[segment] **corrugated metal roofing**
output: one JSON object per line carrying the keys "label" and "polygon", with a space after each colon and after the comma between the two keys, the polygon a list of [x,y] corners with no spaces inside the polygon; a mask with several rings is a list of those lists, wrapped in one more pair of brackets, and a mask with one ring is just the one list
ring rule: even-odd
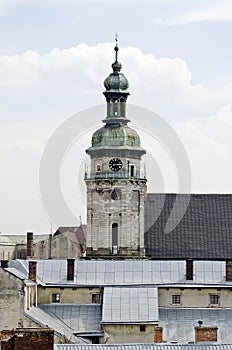
{"label": "corrugated metal roofing", "polygon": [[187,344],[183,345],[171,344],[97,344],[81,345],[59,344],[54,345],[54,350],[232,350],[232,344]]}
{"label": "corrugated metal roofing", "polygon": [[101,332],[101,306],[97,304],[93,304],[89,305],[85,304],[80,305],[74,304],[44,304],[39,307],[49,315],[62,321],[66,326],[70,327],[73,331],[73,333],[97,333]]}
{"label": "corrugated metal roofing", "polygon": [[116,287],[104,287],[103,312],[102,323],[135,323],[158,323],[158,295],[157,288],[147,288],[143,287],[139,288],[128,288],[124,287],[120,288]]}
{"label": "corrugated metal roofing", "polygon": [[[192,282],[186,280],[186,270],[185,261],[151,261],[145,260],[103,261],[97,260],[93,261],[75,261],[75,272],[74,281],[67,281],[67,262],[64,260],[37,260],[37,270],[38,282],[42,284],[75,285],[95,285],[110,286],[115,285],[119,286],[126,285],[147,285],[188,284],[188,285],[197,284],[212,285],[217,284],[231,286],[232,282],[225,282],[225,262],[221,261],[194,261],[194,278]],[[14,267],[28,277],[28,261],[18,260],[10,260],[8,270],[14,273]]]}

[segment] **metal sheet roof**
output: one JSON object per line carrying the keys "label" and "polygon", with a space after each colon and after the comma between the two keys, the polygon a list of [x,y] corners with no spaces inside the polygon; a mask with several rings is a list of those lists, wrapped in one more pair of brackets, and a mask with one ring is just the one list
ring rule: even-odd
{"label": "metal sheet roof", "polygon": [[96,333],[101,332],[101,306],[97,304],[93,304],[89,305],[85,304],[80,305],[74,304],[46,304],[40,305],[40,308],[49,315],[62,321],[66,326],[70,327],[73,331],[73,333]]}
{"label": "metal sheet roof", "polygon": [[163,339],[168,342],[174,341],[178,341],[178,343],[186,343],[194,340],[194,327],[198,325],[199,320],[203,321],[203,326],[218,326],[218,343],[223,343],[232,344],[232,334],[231,330],[232,318],[232,309],[218,308],[159,308],[159,323],[163,328]]}
{"label": "metal sheet roof", "polygon": [[81,345],[59,344],[54,344],[54,350],[232,350],[232,344],[187,344],[183,345],[177,344],[124,344],[95,344]]}
{"label": "metal sheet roof", "polygon": [[139,288],[128,288],[124,287],[120,288],[116,287],[104,287],[103,312],[102,323],[134,323],[132,324],[141,323],[158,323],[158,295],[157,288],[147,288],[143,287]]}
{"label": "metal sheet roof", "polygon": [[[106,261],[95,260],[87,261],[75,261],[75,272],[74,281],[67,281],[67,262],[64,260],[37,260],[37,270],[38,282],[42,284],[67,285],[93,285],[111,286],[115,285],[119,286],[128,285],[157,285],[178,284],[213,285],[215,284],[232,286],[232,282],[225,282],[225,262],[221,261],[194,261],[194,277],[193,281],[186,281],[185,261],[154,261],[142,260]],[[15,268],[26,276],[28,276],[28,261],[20,260],[13,260],[9,262],[9,271],[14,272],[11,268]]]}
{"label": "metal sheet roof", "polygon": [[80,343],[82,342],[79,338],[74,335],[73,336],[73,331],[63,322],[57,318],[53,316],[52,316],[44,311],[39,307],[33,307],[31,308],[25,312],[25,316],[26,316],[35,322],[39,325],[44,327],[48,327],[54,329],[55,332],[62,336],[66,338],[66,340],[72,343]]}

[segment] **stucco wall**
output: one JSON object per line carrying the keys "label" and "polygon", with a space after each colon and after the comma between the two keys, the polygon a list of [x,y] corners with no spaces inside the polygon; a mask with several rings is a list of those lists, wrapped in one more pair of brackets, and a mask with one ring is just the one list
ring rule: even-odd
{"label": "stucco wall", "polygon": [[6,271],[2,268],[0,268],[0,308],[1,312],[0,321],[0,330],[6,329],[6,330],[14,328],[18,326],[18,322],[23,318],[24,302],[24,290],[23,281],[17,278]]}
{"label": "stucco wall", "polygon": [[114,343],[153,343],[154,341],[154,329],[155,325],[144,325],[146,328],[145,332],[140,330],[140,325],[131,324],[127,325],[119,325],[113,324],[115,325],[103,325],[103,329],[105,333],[104,340],[103,338],[102,342],[111,344]]}
{"label": "stucco wall", "polygon": [[92,302],[92,295],[100,293],[100,288],[63,288],[65,289],[59,288],[52,288],[48,287],[44,288],[40,286],[39,288],[38,286],[38,304],[48,304],[52,302],[52,294],[60,294],[60,303],[65,303],[86,304],[91,304]]}
{"label": "stucco wall", "polygon": [[[159,288],[158,293],[158,301],[159,307],[189,307],[193,308],[206,307],[227,307],[232,308],[232,292],[229,288],[225,289],[215,288]],[[219,302],[218,306],[216,305],[210,304],[210,295],[219,295]],[[172,304],[172,295],[181,295],[181,304]]]}

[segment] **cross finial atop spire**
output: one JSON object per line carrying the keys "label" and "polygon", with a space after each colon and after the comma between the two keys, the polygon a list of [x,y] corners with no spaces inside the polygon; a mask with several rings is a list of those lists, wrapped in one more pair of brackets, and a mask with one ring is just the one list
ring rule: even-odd
{"label": "cross finial atop spire", "polygon": [[115,62],[117,62],[118,54],[119,47],[118,46],[118,35],[116,32],[115,39],[116,45],[114,49],[116,54],[115,55]]}

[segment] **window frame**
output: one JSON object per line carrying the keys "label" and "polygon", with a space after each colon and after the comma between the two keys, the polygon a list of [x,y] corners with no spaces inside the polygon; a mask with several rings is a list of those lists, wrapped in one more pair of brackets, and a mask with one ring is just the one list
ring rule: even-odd
{"label": "window frame", "polygon": [[[99,293],[91,293],[91,300],[92,304],[101,304],[101,294]],[[96,298],[95,300],[93,299]]]}
{"label": "window frame", "polygon": [[[220,304],[220,294],[209,294],[209,305],[215,306],[219,306]],[[214,299],[217,299],[217,302],[215,302],[216,300]]]}
{"label": "window frame", "polygon": [[61,297],[60,293],[52,293],[51,296],[51,303],[52,303],[56,304],[61,303]]}
{"label": "window frame", "polygon": [[[182,303],[182,299],[181,301],[182,297],[182,294],[180,293],[175,293],[171,295],[171,305],[181,305]],[[174,300],[176,297],[176,301]],[[179,299],[179,303],[178,301],[177,299]]]}

